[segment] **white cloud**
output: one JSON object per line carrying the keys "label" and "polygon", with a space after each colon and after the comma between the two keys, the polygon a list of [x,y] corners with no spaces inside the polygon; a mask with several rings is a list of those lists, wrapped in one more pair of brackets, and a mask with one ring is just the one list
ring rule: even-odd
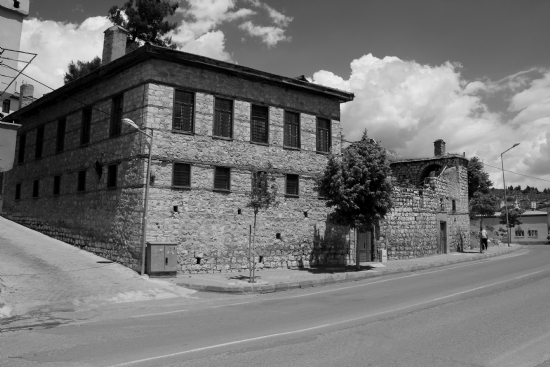
{"label": "white cloud", "polygon": [[[355,100],[342,106],[342,128],[347,140],[356,140],[360,138],[363,130],[368,129],[370,136],[381,141],[386,148],[393,149],[402,155],[412,157],[433,156],[433,142],[440,138],[447,142],[447,152],[464,153],[469,157],[476,155],[489,164],[500,168],[500,154],[519,140],[522,144],[506,155],[506,169],[527,174],[538,174],[550,179],[550,152],[548,148],[550,137],[546,132],[550,127],[550,72],[538,79],[526,78],[524,74],[494,83],[490,81],[467,81],[460,75],[460,65],[448,62],[438,66],[422,65],[413,61],[407,61],[394,57],[377,58],[369,54],[351,62],[351,75],[346,79],[327,71],[319,71],[313,75],[313,82],[355,93]],[[510,120],[504,118],[503,114],[491,111],[485,102],[482,92],[495,90],[497,85],[502,89],[506,88],[512,96],[510,101],[502,101],[510,104],[510,109],[517,115]],[[539,182],[512,174],[513,183],[546,186]],[[487,168],[493,181],[501,186],[502,176],[498,169]]]}
{"label": "white cloud", "polygon": [[222,31],[217,31],[209,32],[202,35],[201,36],[186,43],[180,50],[196,54],[221,60],[231,60],[231,56],[225,51],[225,36]]}
{"label": "white cloud", "polygon": [[270,26],[259,26],[254,24],[250,21],[248,21],[243,23],[238,27],[246,31],[249,35],[261,38],[262,42],[266,44],[270,47],[275,46],[278,42],[283,41],[290,41],[290,38],[284,35],[284,30],[278,27]]}

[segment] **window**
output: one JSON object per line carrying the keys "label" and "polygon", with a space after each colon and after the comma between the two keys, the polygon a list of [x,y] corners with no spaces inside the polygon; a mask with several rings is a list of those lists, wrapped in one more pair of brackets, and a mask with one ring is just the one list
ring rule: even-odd
{"label": "window", "polygon": [[252,179],[252,189],[258,188],[259,189],[263,186],[267,186],[267,181],[268,179],[267,172],[263,171],[256,171],[258,172],[253,172]]}
{"label": "window", "polygon": [[123,107],[123,97],[121,94],[120,96],[114,97],[112,103],[111,116],[110,127],[110,131],[109,136],[112,137],[118,136],[121,134],[121,130]]}
{"label": "window", "polygon": [[285,190],[286,195],[291,196],[299,196],[299,176],[297,175],[288,174],[286,177],[286,192]]}
{"label": "window", "polygon": [[2,112],[5,113],[9,113],[10,111],[11,100],[7,99],[6,98],[3,102],[2,107]]}
{"label": "window", "polygon": [[173,168],[173,177],[172,186],[178,188],[189,188],[190,186],[191,168],[191,164],[181,163],[174,163]]}
{"label": "window", "polygon": [[214,128],[213,135],[219,137],[232,138],[232,123],[233,105],[233,101],[219,98],[215,98],[215,109]]}
{"label": "window", "polygon": [[56,153],[59,153],[64,151],[65,134],[66,126],[66,118],[58,120],[57,134],[56,145]]}
{"label": "window", "polygon": [[20,1],[18,0],[14,0],[13,3],[14,8],[19,8],[20,6]]}
{"label": "window", "polygon": [[323,188],[319,187],[318,190],[318,198],[321,199],[325,199],[327,196],[326,192]]}
{"label": "window", "polygon": [[252,105],[251,112],[251,142],[263,143],[268,144],[268,107],[264,106]]}
{"label": "window", "polygon": [[329,119],[317,118],[317,141],[316,148],[318,152],[326,153],[330,152],[331,144],[331,123]]}
{"label": "window", "polygon": [[455,213],[456,211],[456,200],[452,200],[452,212]]}
{"label": "window", "polygon": [[39,180],[34,180],[33,185],[32,197],[34,198],[38,198],[39,196]]}
{"label": "window", "polygon": [[86,171],[84,170],[78,172],[77,189],[78,192],[84,192],[86,188]]}
{"label": "window", "polygon": [[112,164],[108,166],[107,183],[107,188],[116,188],[117,186],[117,164]]}
{"label": "window", "polygon": [[538,237],[538,230],[528,230],[528,236],[531,237]]}
{"label": "window", "polygon": [[522,230],[516,230],[515,232],[515,236],[518,237],[524,237],[524,231]]}
{"label": "window", "polygon": [[17,183],[16,185],[15,192],[15,200],[20,200],[21,198],[21,183]]}
{"label": "window", "polygon": [[195,98],[194,93],[177,90],[176,89],[174,99],[173,124],[173,130],[192,133],[194,125],[194,100]]}
{"label": "window", "polygon": [[230,168],[224,167],[215,167],[214,184],[214,189],[216,190],[229,191],[230,189]]}
{"label": "window", "polygon": [[26,134],[21,134],[19,140],[18,162],[20,164],[22,164],[24,161],[25,154],[26,138]]}
{"label": "window", "polygon": [[45,128],[46,127],[42,126],[37,129],[36,141],[35,148],[35,158],[41,158],[43,153],[43,149],[44,133]]}
{"label": "window", "polygon": [[89,143],[90,141],[91,126],[92,114],[92,108],[87,108],[82,111],[82,119],[81,130],[80,143],[81,145],[85,145]]}
{"label": "window", "polygon": [[54,175],[53,191],[53,195],[59,195],[60,193],[61,180],[61,176],[60,175],[56,175],[55,177]]}
{"label": "window", "polygon": [[292,148],[300,148],[300,118],[298,113],[290,112],[285,110],[284,119],[284,146]]}

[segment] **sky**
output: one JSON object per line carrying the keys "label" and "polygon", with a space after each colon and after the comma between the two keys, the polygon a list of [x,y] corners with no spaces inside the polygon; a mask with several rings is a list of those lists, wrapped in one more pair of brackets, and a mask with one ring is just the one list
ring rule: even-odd
{"label": "sky", "polygon": [[[506,185],[550,188],[550,15],[550,1],[468,0],[376,0],[362,1],[340,0],[180,0],[178,11],[172,19],[179,27],[171,36],[179,49],[289,77],[304,75],[312,82],[352,92],[356,99],[341,106],[343,132],[347,140],[358,140],[364,130],[383,145],[405,157],[425,157],[433,155],[433,141],[442,138],[446,143],[447,152],[479,156],[496,188],[502,188],[501,153],[517,143],[521,144],[503,155],[505,169],[543,180],[506,172]],[[39,54],[27,71],[29,75],[54,88],[63,85],[63,74],[71,60],[88,60],[101,55],[103,32],[110,24],[105,17],[111,5],[123,6],[124,0],[31,0],[29,17],[24,21],[21,50]],[[49,92],[46,88],[35,86],[37,96]]]}

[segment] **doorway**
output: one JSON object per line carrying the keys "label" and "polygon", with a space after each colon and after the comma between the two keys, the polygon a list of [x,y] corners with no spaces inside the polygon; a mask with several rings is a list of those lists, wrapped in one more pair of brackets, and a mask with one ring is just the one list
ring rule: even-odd
{"label": "doorway", "polygon": [[372,261],[372,257],[373,251],[372,247],[373,241],[372,231],[364,231],[358,230],[357,235],[357,248],[359,255],[359,262],[368,262]]}
{"label": "doorway", "polygon": [[442,221],[440,221],[439,240],[438,254],[444,254],[446,253],[447,241],[447,229],[446,222]]}

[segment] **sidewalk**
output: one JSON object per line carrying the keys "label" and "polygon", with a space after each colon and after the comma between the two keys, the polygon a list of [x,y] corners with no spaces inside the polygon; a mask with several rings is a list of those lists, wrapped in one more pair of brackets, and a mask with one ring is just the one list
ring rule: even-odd
{"label": "sidewalk", "polygon": [[409,272],[468,261],[478,260],[506,254],[517,250],[522,247],[513,243],[511,247],[503,246],[491,246],[483,255],[477,250],[468,250],[463,253],[453,253],[422,258],[389,261],[384,263],[372,262],[361,263],[361,271],[355,271],[355,266],[329,268],[256,270],[256,283],[252,284],[248,282],[248,271],[241,272],[210,274],[180,274],[170,281],[180,286],[201,291],[239,293],[268,293],[299,288],[304,288],[358,280],[390,274],[405,272]]}

